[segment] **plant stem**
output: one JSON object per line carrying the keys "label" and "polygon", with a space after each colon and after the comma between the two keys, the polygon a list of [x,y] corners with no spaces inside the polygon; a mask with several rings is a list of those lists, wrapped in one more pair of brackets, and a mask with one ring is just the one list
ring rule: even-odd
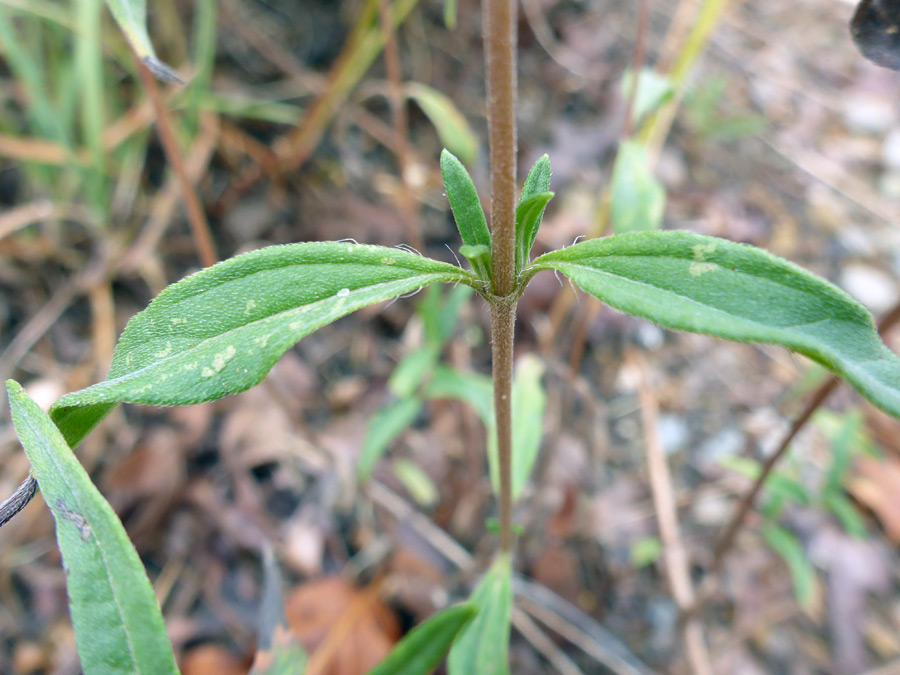
{"label": "plant stem", "polygon": [[511,466],[513,449],[511,432],[512,418],[511,402],[513,350],[516,303],[502,300],[492,306],[491,312],[492,346],[492,361],[495,417],[498,439],[500,544],[502,553],[510,553],[513,547]]}
{"label": "plant stem", "polygon": [[516,71],[516,36],[514,31],[517,3],[512,0],[484,0],[483,13],[487,75],[488,116],[490,144],[492,253],[494,294],[501,297],[509,296],[514,290],[515,205],[516,197],[516,122],[515,117],[517,76]]}
{"label": "plant stem", "polygon": [[512,367],[516,305],[515,296],[515,257],[516,155],[517,146],[515,113],[517,77],[516,70],[516,24],[517,2],[513,0],[483,0],[484,41],[487,76],[488,119],[490,144],[493,289],[495,300],[491,303],[492,325],[492,364],[500,482],[500,547],[505,554],[511,552],[513,547],[511,465],[512,461],[511,408]]}

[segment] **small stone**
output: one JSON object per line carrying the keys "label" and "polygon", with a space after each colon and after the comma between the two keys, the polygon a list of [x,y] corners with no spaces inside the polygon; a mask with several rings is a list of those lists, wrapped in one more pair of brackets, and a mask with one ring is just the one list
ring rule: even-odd
{"label": "small stone", "polygon": [[884,133],[897,121],[893,103],[888,97],[861,93],[856,95],[844,97],[843,115],[848,127],[854,132]]}
{"label": "small stone", "polygon": [[874,313],[881,313],[891,308],[897,300],[898,290],[895,280],[885,273],[878,269],[864,264],[849,264],[842,270],[839,281],[840,286]]}
{"label": "small stone", "polygon": [[882,146],[881,153],[883,162],[886,167],[892,169],[900,169],[900,127],[894,127],[885,137]]}

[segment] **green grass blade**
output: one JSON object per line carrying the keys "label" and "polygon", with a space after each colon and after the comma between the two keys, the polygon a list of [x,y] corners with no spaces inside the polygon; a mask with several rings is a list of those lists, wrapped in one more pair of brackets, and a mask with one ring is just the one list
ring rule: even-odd
{"label": "green grass blade", "polygon": [[383,456],[392,442],[415,421],[422,407],[422,403],[418,398],[411,397],[398,400],[378,410],[369,421],[363,446],[357,466],[357,475],[361,480],[367,478],[371,473],[379,459]]}
{"label": "green grass blade", "polygon": [[667,328],[707,334],[740,342],[774,343],[800,352],[842,376],[871,402],[900,419],[900,359],[879,340],[872,318],[863,306],[836,287],[789,262],[760,249],[719,239],[685,232],[639,232],[584,242],[537,258],[531,270],[554,269],[564,273],[587,292],[622,312],[649,319]]}
{"label": "green grass blade", "polygon": [[478,283],[472,275],[456,267],[397,249],[332,242],[316,242],[265,248],[227,260],[170,286],[128,324],[117,345],[107,381],[61,398],[50,411],[53,419],[73,448],[117,403],[126,402],[160,405],[186,405],[212,400],[248,389],[259,383],[284,352],[309,333],[363,307],[440,282]]}
{"label": "green grass blade", "polygon": [[159,80],[181,82],[180,77],[172,68],[158,59],[155,52],[147,30],[147,17],[146,0],[106,0],[107,6],[135,53]]}
{"label": "green grass blade", "polygon": [[471,164],[477,157],[479,146],[479,139],[472,130],[465,117],[456,106],[451,98],[429,86],[418,83],[409,83],[404,88],[404,93],[417,103],[433,125],[443,146],[461,159],[464,164]]}
{"label": "green grass blade", "polygon": [[471,604],[464,604],[446,609],[436,614],[415,628],[398,643],[387,657],[367,675],[427,675],[437,668],[454,639],[461,629],[472,620],[479,610]]}
{"label": "green grass blade", "polygon": [[470,602],[479,608],[478,614],[462,631],[454,642],[448,658],[448,675],[503,675],[509,673],[508,662],[508,651],[512,605],[511,564],[509,556],[501,554],[472,593]]}
{"label": "green grass blade", "polygon": [[797,537],[789,530],[775,523],[768,523],[763,526],[762,533],[769,546],[779,555],[783,558],[789,569],[797,602],[802,606],[809,608],[814,598],[816,583],[816,573]]}
{"label": "green grass blade", "polygon": [[96,488],[49,417],[34,403],[17,383],[9,380],[7,386],[15,428],[31,463],[42,494],[56,521],[57,537],[65,568],[71,615],[75,630],[77,647],[83,670],[88,675],[132,674],[161,675],[178,672],[159,607],[140,560],[115,513]]}

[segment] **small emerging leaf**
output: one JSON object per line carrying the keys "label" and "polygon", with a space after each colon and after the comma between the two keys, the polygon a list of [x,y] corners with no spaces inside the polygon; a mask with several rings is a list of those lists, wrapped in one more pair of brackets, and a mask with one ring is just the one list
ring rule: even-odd
{"label": "small emerging leaf", "polygon": [[620,311],[654,321],[666,328],[702,333],[736,341],[778,344],[805,355],[842,376],[867,399],[895,417],[900,417],[900,359],[880,341],[871,316],[860,304],[838,288],[787,261],[758,248],[686,232],[638,232],[588,241],[539,257],[530,269],[555,269],[567,275],[585,291]]}
{"label": "small emerging leaf", "polygon": [[[473,181],[462,163],[446,149],[441,153],[441,168],[446,192],[463,244],[472,247],[482,246],[491,251],[491,237],[484,212]],[[486,281],[490,278],[480,277]]]}
{"label": "small emerging leaf", "polygon": [[431,87],[418,83],[408,83],[404,88],[407,97],[413,99],[429,119],[436,130],[441,143],[451,152],[460,158],[464,164],[470,164],[477,158],[479,146],[478,138],[472,130],[465,117],[456,106],[451,98]]}
{"label": "small emerging leaf", "polygon": [[65,567],[70,609],[82,668],[87,675],[115,673],[132,674],[174,674],[178,672],[157,601],[140,560],[119,519],[94,485],[53,423],[16,382],[9,380],[7,386],[14,425],[32,466],[42,494],[55,519],[58,543]]}
{"label": "small emerging leaf", "polygon": [[448,675],[503,675],[509,673],[507,657],[510,633],[510,625],[512,605],[511,562],[508,555],[501,554],[472,593],[470,602],[479,608],[478,614],[463,630],[454,642],[448,658]]}
{"label": "small emerging leaf", "polygon": [[367,675],[427,675],[437,668],[453,640],[462,628],[471,621],[478,611],[474,604],[468,603],[446,609],[436,614],[415,628],[398,643],[387,657],[371,671]]}
{"label": "small emerging leaf", "polygon": [[516,268],[518,272],[526,265],[543,217],[545,207],[554,194],[549,189],[551,174],[550,158],[545,154],[536,161],[527,175],[518,204],[516,214]]}
{"label": "small emerging leaf", "polygon": [[665,189],[651,172],[645,148],[637,141],[627,140],[621,143],[613,170],[611,214],[613,232],[618,233],[657,229],[661,227],[665,204]]}
{"label": "small emerging leaf", "polygon": [[107,381],[63,397],[51,408],[51,416],[73,448],[119,402],[171,405],[193,404],[244,391],[259,383],[282,354],[296,342],[317,329],[363,307],[439,282],[477,283],[472,275],[459,268],[397,249],[332,242],[319,242],[270,247],[244,254],[197,273],[167,288],[142,312],[130,320],[117,345]]}

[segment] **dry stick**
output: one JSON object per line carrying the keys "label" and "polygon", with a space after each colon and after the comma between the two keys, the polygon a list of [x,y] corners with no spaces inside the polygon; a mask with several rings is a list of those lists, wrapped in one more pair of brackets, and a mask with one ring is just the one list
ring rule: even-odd
{"label": "dry stick", "polygon": [[517,0],[483,0],[484,46],[487,76],[488,121],[490,145],[493,290],[494,298],[491,304],[492,365],[498,445],[500,516],[500,544],[502,553],[510,553],[513,547],[511,469],[512,457],[511,408],[512,367],[516,302],[515,294],[515,258],[516,138],[516,24]]}
{"label": "dry stick", "polygon": [[151,72],[139,58],[135,57],[141,81],[151,100],[156,115],[157,131],[166,156],[178,178],[184,199],[192,235],[199,259],[204,267],[212,266],[219,260],[202,206],[193,185],[188,176],[182,153],[162,97],[155,79]]}
{"label": "dry stick", "polygon": [[[714,549],[714,558],[707,575],[712,576],[719,571],[725,556],[733,546],[736,535],[744,523],[758,495],[771,472],[787,451],[792,441],[809,420],[813,414],[825,401],[841,381],[838,377],[832,376],[821,385],[812,396],[804,409],[795,419],[790,429],[776,449],[766,461],[754,484],[741,500],[734,515],[717,542]],[[892,329],[900,320],[900,302],[879,320],[878,331],[881,336]]]}
{"label": "dry stick", "polygon": [[[679,533],[676,505],[672,483],[658,431],[658,404],[649,387],[645,365],[639,354],[633,353],[626,358],[637,368],[639,379],[638,391],[643,432],[647,453],[647,462],[653,502],[656,513],[670,587],[677,605],[682,612],[695,605],[695,596],[690,577],[688,558]],[[709,675],[713,672],[703,633],[703,627],[698,617],[693,616],[684,624],[682,636],[687,660],[691,672],[698,675]]]}

